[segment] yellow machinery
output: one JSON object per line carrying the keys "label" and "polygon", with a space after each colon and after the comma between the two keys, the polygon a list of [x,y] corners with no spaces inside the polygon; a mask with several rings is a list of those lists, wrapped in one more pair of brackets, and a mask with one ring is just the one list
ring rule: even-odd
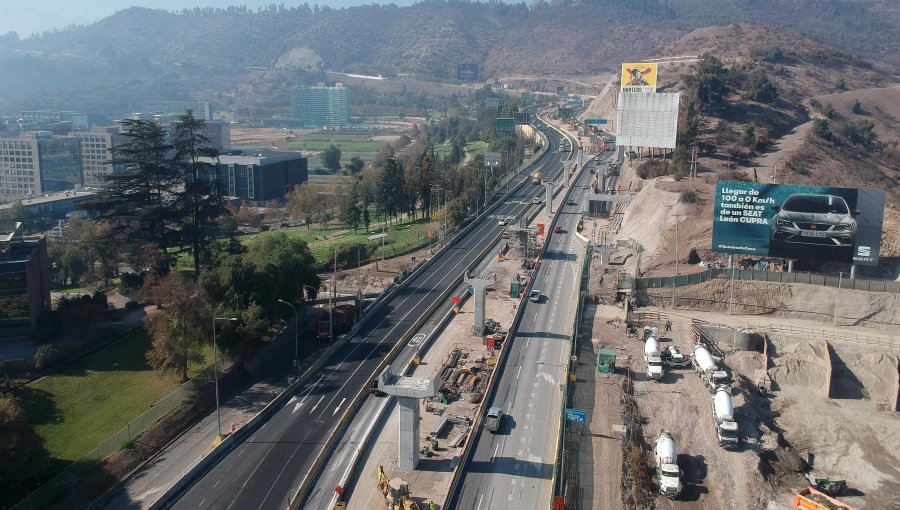
{"label": "yellow machinery", "polygon": [[378,479],[377,484],[385,499],[387,510],[420,510],[418,504],[411,498],[408,483],[401,478],[388,479],[384,471],[382,466],[378,466]]}

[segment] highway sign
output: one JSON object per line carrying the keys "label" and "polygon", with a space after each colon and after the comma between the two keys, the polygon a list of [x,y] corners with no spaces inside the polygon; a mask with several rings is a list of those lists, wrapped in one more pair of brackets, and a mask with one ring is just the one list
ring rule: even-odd
{"label": "highway sign", "polygon": [[584,124],[591,125],[604,125],[608,124],[608,119],[586,119]]}
{"label": "highway sign", "polygon": [[565,411],[566,417],[566,421],[581,423],[586,422],[586,412],[582,410],[572,409],[566,408]]}
{"label": "highway sign", "polygon": [[496,132],[515,132],[515,118],[496,118]]}
{"label": "highway sign", "polygon": [[500,105],[500,99],[495,97],[491,97],[493,98],[486,98],[485,101],[485,106],[488,107],[499,107]]}
{"label": "highway sign", "polygon": [[484,162],[485,166],[490,167],[499,167],[501,164],[501,152],[484,152]]}

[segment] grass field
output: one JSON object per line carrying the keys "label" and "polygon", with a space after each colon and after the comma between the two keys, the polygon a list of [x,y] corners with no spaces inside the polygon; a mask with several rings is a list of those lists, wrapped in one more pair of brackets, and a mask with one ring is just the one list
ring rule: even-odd
{"label": "grass field", "polygon": [[[157,401],[177,389],[179,384],[174,376],[159,374],[148,367],[144,354],[151,347],[151,339],[142,329],[120,341],[80,360],[59,372],[43,378],[28,385],[21,396],[29,419],[42,439],[54,462],[67,463],[77,460],[95,448],[97,444],[115,433]],[[211,346],[205,356],[212,359]]]}
{"label": "grass field", "polygon": [[[480,141],[466,143],[465,148],[466,152],[473,155],[482,155],[487,151],[488,145],[486,142]],[[435,152],[438,157],[443,158],[447,156],[452,150],[452,145],[449,141],[441,145],[435,147]]]}
{"label": "grass field", "polygon": [[[299,140],[281,143],[278,148],[289,150],[323,151],[333,144],[342,151],[341,164],[349,163],[350,159],[355,156],[359,157],[367,161],[371,161],[380,149],[385,145],[386,141],[371,140],[373,133],[340,133],[316,132]],[[311,167],[318,166],[319,160],[309,162]]]}

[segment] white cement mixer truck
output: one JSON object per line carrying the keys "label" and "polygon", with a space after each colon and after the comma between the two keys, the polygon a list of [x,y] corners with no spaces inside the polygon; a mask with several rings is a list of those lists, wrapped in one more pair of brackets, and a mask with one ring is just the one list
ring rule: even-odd
{"label": "white cement mixer truck", "polygon": [[659,381],[663,378],[663,363],[660,350],[659,340],[655,337],[651,336],[646,340],[644,352],[645,363],[646,363],[647,377],[652,380]]}
{"label": "white cement mixer truck", "polygon": [[677,452],[674,439],[668,431],[663,430],[658,438],[656,442],[655,454],[657,473],[659,481],[659,489],[660,493],[670,498],[674,498],[678,496],[682,489],[682,484],[680,479],[681,473],[677,465]]}
{"label": "white cement mixer truck", "polygon": [[727,372],[720,370],[716,362],[704,344],[696,344],[694,351],[693,362],[695,369],[707,387],[708,391],[713,395],[719,386],[728,384],[728,377]]}
{"label": "white cement mixer truck", "polygon": [[738,446],[739,442],[739,432],[738,425],[734,419],[734,412],[730,389],[726,387],[721,387],[716,391],[713,401],[713,409],[715,421],[716,438],[719,445],[725,448],[733,448]]}

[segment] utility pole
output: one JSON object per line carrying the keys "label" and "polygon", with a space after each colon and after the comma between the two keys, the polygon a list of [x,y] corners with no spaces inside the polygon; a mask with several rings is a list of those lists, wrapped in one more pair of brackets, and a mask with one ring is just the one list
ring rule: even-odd
{"label": "utility pole", "polygon": [[334,332],[333,315],[334,301],[336,298],[337,274],[337,267],[338,249],[339,248],[335,247],[335,253],[334,268],[332,289],[331,295],[332,299],[330,299],[329,306],[329,330],[330,338],[333,343],[334,339]]}

